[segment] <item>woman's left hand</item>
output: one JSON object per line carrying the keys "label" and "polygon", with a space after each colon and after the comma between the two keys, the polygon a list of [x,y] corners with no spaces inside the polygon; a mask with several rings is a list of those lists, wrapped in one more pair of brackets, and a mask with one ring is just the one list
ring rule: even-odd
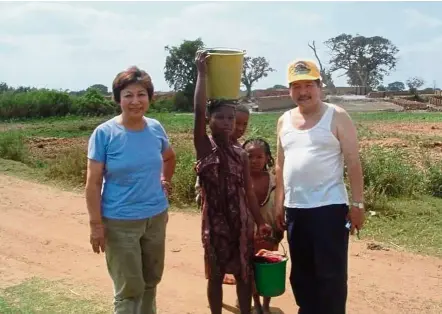
{"label": "woman's left hand", "polygon": [[170,195],[172,191],[171,184],[170,182],[166,180],[162,180],[161,182],[163,189],[166,194],[167,197],[169,197],[169,195]]}

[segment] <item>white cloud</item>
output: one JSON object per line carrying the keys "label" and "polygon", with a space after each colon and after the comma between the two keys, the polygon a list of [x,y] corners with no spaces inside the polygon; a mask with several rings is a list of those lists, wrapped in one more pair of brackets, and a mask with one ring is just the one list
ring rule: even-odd
{"label": "white cloud", "polygon": [[405,55],[413,53],[436,53],[440,55],[440,51],[442,51],[442,36],[439,36],[427,41],[415,42],[406,46],[401,47],[399,54],[400,55]]}
{"label": "white cloud", "polygon": [[405,9],[404,11],[405,19],[407,27],[412,28],[433,28],[442,26],[442,19],[426,15],[414,9]]}

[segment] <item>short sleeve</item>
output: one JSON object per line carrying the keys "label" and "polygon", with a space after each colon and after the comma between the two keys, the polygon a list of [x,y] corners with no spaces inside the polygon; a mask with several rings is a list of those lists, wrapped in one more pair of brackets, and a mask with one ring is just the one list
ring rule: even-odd
{"label": "short sleeve", "polygon": [[161,123],[158,122],[157,125],[157,129],[159,133],[159,137],[161,141],[162,146],[161,151],[161,153],[164,153],[165,150],[169,148],[170,145],[169,140],[169,139],[165,130],[161,124]]}
{"label": "short sleeve", "polygon": [[104,163],[106,162],[106,136],[105,131],[101,128],[96,128],[91,135],[89,139],[88,146],[88,159],[89,159]]}

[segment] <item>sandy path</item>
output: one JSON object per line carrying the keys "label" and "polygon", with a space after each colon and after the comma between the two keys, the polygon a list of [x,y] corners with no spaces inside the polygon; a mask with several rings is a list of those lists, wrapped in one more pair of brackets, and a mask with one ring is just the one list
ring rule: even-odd
{"label": "sandy path", "polygon": [[[80,284],[107,297],[111,303],[112,285],[106,271],[103,255],[94,255],[89,248],[87,218],[84,199],[81,195],[60,191],[50,187],[23,181],[8,176],[0,176],[0,283],[3,287],[33,276],[54,279],[67,279],[73,284]],[[364,242],[353,241],[351,245],[350,264],[349,313],[408,313],[442,313],[442,259],[418,256],[407,253],[388,251],[368,251]],[[165,275],[159,289],[159,305],[160,313],[181,313],[196,314],[209,313],[205,295],[205,282],[203,270],[202,251],[199,236],[199,216],[174,213],[170,217],[167,242],[167,262]],[[288,291],[284,296],[274,299],[272,305],[279,310],[274,313],[296,313],[296,307],[288,284]],[[225,303],[233,306],[235,299],[234,288],[228,285],[225,289]]]}

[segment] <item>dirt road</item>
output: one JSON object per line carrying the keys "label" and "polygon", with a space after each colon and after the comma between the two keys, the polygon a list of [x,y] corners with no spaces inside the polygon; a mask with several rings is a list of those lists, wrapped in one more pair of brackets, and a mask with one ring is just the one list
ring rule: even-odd
{"label": "dirt road", "polygon": [[[83,196],[5,176],[0,176],[0,282],[2,287],[17,283],[32,276],[54,279],[67,279],[73,284],[85,285],[90,291],[99,292],[111,302],[112,292],[112,285],[106,271],[103,255],[96,255],[91,252],[88,240],[87,216]],[[401,252],[367,250],[365,242],[352,240],[350,258],[349,303],[349,313],[369,314],[395,313],[442,313],[442,259],[423,257]],[[170,314],[186,313],[191,314],[209,313],[206,302],[202,252],[199,236],[200,221],[198,216],[172,213],[168,227],[167,248],[167,264],[164,278],[159,288],[159,313]],[[296,312],[296,307],[288,284],[287,294],[272,301],[275,313],[292,314]],[[233,305],[235,300],[234,287],[226,286],[224,299],[226,304]]]}

